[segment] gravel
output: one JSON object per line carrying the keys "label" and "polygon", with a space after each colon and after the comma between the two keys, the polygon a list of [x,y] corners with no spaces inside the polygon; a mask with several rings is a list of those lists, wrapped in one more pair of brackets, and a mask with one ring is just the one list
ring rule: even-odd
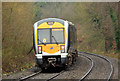
{"label": "gravel", "polygon": [[34,67],[30,69],[25,71],[19,72],[13,75],[7,76],[9,77],[5,77],[2,79],[18,79],[26,76],[34,73],[40,70],[41,70],[41,69]]}

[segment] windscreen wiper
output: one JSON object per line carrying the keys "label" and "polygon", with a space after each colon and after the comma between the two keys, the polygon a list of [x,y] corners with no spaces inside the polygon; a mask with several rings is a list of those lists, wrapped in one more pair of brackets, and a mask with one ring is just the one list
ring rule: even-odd
{"label": "windscreen wiper", "polygon": [[40,40],[39,39],[37,40],[41,42],[41,44],[47,45]]}
{"label": "windscreen wiper", "polygon": [[57,45],[58,43],[54,36],[52,36],[54,39],[56,43]]}

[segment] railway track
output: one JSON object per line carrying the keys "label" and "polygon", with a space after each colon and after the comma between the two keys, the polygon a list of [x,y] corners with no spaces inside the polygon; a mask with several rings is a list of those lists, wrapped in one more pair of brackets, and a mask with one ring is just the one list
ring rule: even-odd
{"label": "railway track", "polygon": [[[88,59],[90,62],[90,67],[86,73],[81,77],[79,81],[81,81],[85,79],[90,73],[93,69],[94,65],[93,59],[85,55],[82,55],[83,54],[87,54],[101,58],[108,62],[110,64],[111,70],[109,75],[107,81],[109,81],[112,75],[113,71],[113,67],[111,62],[106,58],[102,56],[90,53],[83,52],[79,52],[79,54],[82,53],[81,55],[84,57]],[[19,81],[24,81],[31,78],[32,77],[39,75],[42,71],[38,71],[38,72],[32,74],[25,77],[19,79]],[[57,77],[61,74],[65,72],[65,70],[62,71],[54,75],[46,80],[44,81],[49,81],[56,78]]]}
{"label": "railway track", "polygon": [[[87,72],[83,75],[79,81],[82,81],[88,74],[89,76],[89,74],[92,70],[94,65],[93,60],[91,58],[84,55],[81,55],[86,58],[91,62],[90,67]],[[32,74],[21,78],[20,77],[19,81],[24,81],[32,77],[39,75],[41,72],[42,74],[42,71],[38,71],[38,72]],[[55,78],[64,72],[66,71],[64,70],[55,75],[44,81],[49,81]]]}
{"label": "railway track", "polygon": [[32,77],[37,75],[41,73],[43,71],[39,71],[37,72],[32,74],[21,78],[17,81],[23,81]]}
{"label": "railway track", "polygon": [[109,75],[107,79],[107,81],[110,81],[111,77],[113,73],[113,66],[110,60],[100,55],[95,54],[91,53],[83,52],[78,52],[80,53],[90,55],[98,57],[102,59],[103,59],[109,63],[111,69]]}
{"label": "railway track", "polygon": [[[24,81],[31,78],[32,77],[36,76],[41,73],[42,73],[42,71],[38,71],[38,72],[32,74],[21,78],[17,81]],[[64,70],[62,71],[59,73],[58,73],[55,75],[44,81],[49,81],[60,75],[60,74],[64,72]]]}

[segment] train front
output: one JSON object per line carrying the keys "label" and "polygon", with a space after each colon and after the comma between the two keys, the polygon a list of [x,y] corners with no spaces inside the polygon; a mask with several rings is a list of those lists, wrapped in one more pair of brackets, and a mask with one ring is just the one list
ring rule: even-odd
{"label": "train front", "polygon": [[48,68],[50,66],[56,67],[57,66],[62,66],[67,64],[67,54],[68,56],[67,50],[68,44],[67,39],[68,41],[67,32],[68,28],[67,30],[68,25],[67,22],[61,19],[51,18],[47,18],[49,19],[44,19],[34,24],[34,45],[36,60],[37,64],[43,69]]}

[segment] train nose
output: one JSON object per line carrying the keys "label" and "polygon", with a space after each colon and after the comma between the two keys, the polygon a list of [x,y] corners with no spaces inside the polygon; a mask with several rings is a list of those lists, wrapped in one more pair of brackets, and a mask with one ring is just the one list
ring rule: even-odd
{"label": "train nose", "polygon": [[60,51],[60,46],[55,44],[53,44],[49,45],[51,44],[44,46],[43,48],[43,52],[50,53],[48,54],[53,54],[59,51]]}

